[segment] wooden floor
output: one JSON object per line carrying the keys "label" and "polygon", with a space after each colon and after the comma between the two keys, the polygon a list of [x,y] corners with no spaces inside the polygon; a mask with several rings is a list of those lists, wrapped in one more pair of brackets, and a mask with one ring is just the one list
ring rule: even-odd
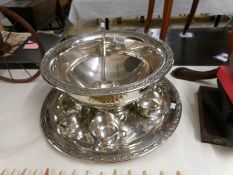
{"label": "wooden floor", "polygon": [[[227,53],[229,30],[229,28],[197,28],[193,29],[190,29],[189,32],[193,32],[194,36],[193,38],[181,38],[180,35],[182,29],[170,29],[168,33],[167,40],[168,43],[171,47],[174,53],[175,65],[192,65],[196,66],[203,65],[218,65],[222,63],[221,61],[214,59],[214,55],[215,56],[223,52]],[[38,54],[27,55],[24,57],[21,56],[25,54],[22,54],[19,50],[14,53],[14,59],[6,58],[8,59],[0,58],[0,68],[4,68],[6,63],[7,63],[9,67],[13,67],[18,68],[14,63],[26,64],[30,66],[31,61],[35,65],[39,65],[40,61]],[[47,38],[48,44],[44,43],[46,47],[47,51],[51,45],[50,41]]]}

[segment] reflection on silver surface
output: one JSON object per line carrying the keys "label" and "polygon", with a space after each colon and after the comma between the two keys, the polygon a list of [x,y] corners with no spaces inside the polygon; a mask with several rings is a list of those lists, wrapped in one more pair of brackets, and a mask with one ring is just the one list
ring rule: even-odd
{"label": "reflection on silver surface", "polygon": [[[44,102],[41,114],[41,125],[45,135],[50,143],[59,150],[77,158],[99,162],[112,162],[123,161],[135,158],[145,154],[162,144],[174,131],[178,125],[181,113],[181,104],[178,93],[173,85],[168,80],[164,79],[156,83],[158,84],[145,94],[141,100],[124,108],[120,108],[110,109],[104,112],[99,109],[83,105],[68,95],[54,89],[51,91]],[[153,108],[159,108],[162,112],[155,117],[147,116],[150,115]],[[143,100],[148,101],[153,100],[152,107],[151,104],[147,105],[148,108],[143,108]],[[174,110],[170,108],[171,103],[177,104]],[[119,113],[123,113],[124,117],[120,120]]]}
{"label": "reflection on silver surface", "polygon": [[96,141],[98,146],[97,146],[96,150],[99,151],[107,151],[115,149],[117,149],[119,146],[118,140],[119,141],[121,137],[121,123],[119,118],[114,116],[112,113],[99,111],[94,117],[91,121],[89,126],[89,130],[93,136]]}
{"label": "reflection on silver surface", "polygon": [[142,116],[151,118],[151,119],[155,120],[158,118],[159,118],[167,113],[169,109],[168,108],[164,103],[164,99],[162,97],[156,89],[152,89],[144,96],[145,97],[137,102],[138,110]]}
{"label": "reflection on silver surface", "polygon": [[[118,94],[124,94],[145,88],[156,82],[168,72],[173,63],[173,54],[170,48],[163,41],[153,38],[152,38],[145,34],[125,31],[110,31],[105,34],[106,55],[104,57],[105,59],[104,68],[101,61],[103,57],[103,46],[101,33],[93,34],[86,36],[72,38],[63,42],[48,52],[43,59],[41,65],[41,73],[45,80],[47,81],[55,87],[71,94],[75,97],[75,95],[88,96],[98,96]],[[125,37],[124,44],[117,44],[113,42],[113,36],[116,34],[121,35]],[[102,76],[103,68],[105,71],[105,82],[102,81]]]}
{"label": "reflection on silver surface", "polygon": [[[55,148],[72,156],[87,160],[102,162],[114,162],[127,160],[138,157],[152,150],[164,142],[174,131],[179,121],[181,113],[181,104],[177,91],[170,82],[163,78],[173,64],[173,54],[170,48],[162,41],[141,33],[122,31],[114,31],[106,32],[101,33],[97,33],[69,39],[47,52],[41,63],[41,73],[44,79],[54,86],[57,90],[52,90],[47,97],[44,103],[41,114],[41,124],[44,132],[49,141]],[[170,103],[176,103],[176,109],[170,109]]]}

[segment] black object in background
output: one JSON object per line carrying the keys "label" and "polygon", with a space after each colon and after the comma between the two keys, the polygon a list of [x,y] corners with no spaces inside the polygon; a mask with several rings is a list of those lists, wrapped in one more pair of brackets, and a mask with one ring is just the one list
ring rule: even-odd
{"label": "black object in background", "polygon": [[233,147],[233,106],[232,104],[225,93],[224,89],[222,88],[221,84],[219,84],[219,88],[214,88],[201,86],[199,89],[198,94],[199,108],[199,112],[201,132],[201,138],[202,142],[204,142],[221,145],[225,146],[229,146]]}

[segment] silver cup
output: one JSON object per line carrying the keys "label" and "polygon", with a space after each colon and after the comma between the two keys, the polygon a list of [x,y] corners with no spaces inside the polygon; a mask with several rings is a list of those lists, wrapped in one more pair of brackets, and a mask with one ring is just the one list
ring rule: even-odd
{"label": "silver cup", "polygon": [[60,133],[66,137],[74,137],[78,139],[81,139],[84,135],[82,127],[82,121],[80,119],[80,113],[75,112],[73,113],[68,114],[65,116],[63,116],[59,122],[58,129],[58,133]]}
{"label": "silver cup", "polygon": [[106,112],[102,112],[98,111],[96,115],[91,121],[89,127],[89,129],[90,131],[97,143],[98,147],[99,150],[112,149],[116,148],[119,146],[119,142],[121,138],[122,133],[121,130],[121,123],[120,119],[113,114],[111,113]]}
{"label": "silver cup", "polygon": [[164,102],[164,101],[159,95],[157,92],[151,92],[153,93],[149,93],[146,97],[139,101],[137,103],[138,112],[144,117],[151,118],[149,119],[155,120],[163,116],[166,112],[166,108]]}

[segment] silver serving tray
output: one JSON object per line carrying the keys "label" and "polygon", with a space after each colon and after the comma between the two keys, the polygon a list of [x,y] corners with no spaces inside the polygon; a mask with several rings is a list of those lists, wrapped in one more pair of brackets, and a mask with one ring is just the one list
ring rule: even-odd
{"label": "silver serving tray", "polygon": [[[140,114],[136,103],[140,103],[140,101],[130,105],[128,108],[129,112],[128,116],[124,123],[122,130],[124,130],[124,135],[115,143],[113,143],[113,147],[106,149],[99,149],[94,138],[89,130],[90,123],[92,115],[89,115],[90,110],[84,105],[63,92],[53,89],[48,95],[43,105],[41,113],[41,123],[42,129],[49,143],[58,150],[76,158],[98,162],[117,162],[137,158],[151,151],[159,146],[167,140],[175,130],[179,122],[181,114],[182,105],[177,91],[173,85],[166,79],[162,79],[157,85],[153,87],[150,91],[144,98],[151,98],[149,94],[154,93],[161,100],[160,107],[167,110],[164,114],[158,117],[148,116],[146,112],[145,114]],[[71,125],[67,125],[67,129],[63,124],[61,128],[61,121],[65,121],[66,125],[68,116],[74,114],[78,115],[78,119],[75,126]]]}

